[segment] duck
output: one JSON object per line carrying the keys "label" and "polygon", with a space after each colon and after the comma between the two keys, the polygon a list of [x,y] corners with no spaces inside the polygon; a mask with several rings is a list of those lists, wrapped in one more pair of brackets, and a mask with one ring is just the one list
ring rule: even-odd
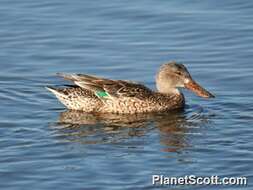
{"label": "duck", "polygon": [[156,82],[156,90],[153,90],[140,83],[126,80],[116,80],[99,77],[94,75],[80,74],[72,74],[58,73],[56,74],[66,80],[72,81],[75,84],[62,88],[58,88],[50,86],[45,87],[54,94],[62,104],[71,110],[77,110],[89,113],[106,113],[129,114],[141,113],[158,112],[167,112],[171,110],[182,109],[185,105],[185,99],[183,94],[180,90],[180,88],[185,88],[193,92],[197,95],[204,98],[214,98],[215,96],[205,89],[193,79],[187,69],[183,64],[172,61],[160,66],[155,78]]}

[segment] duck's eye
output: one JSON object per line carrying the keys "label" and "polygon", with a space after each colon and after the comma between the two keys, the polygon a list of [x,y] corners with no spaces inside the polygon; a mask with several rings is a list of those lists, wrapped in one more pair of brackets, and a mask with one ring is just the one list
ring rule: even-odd
{"label": "duck's eye", "polygon": [[179,71],[175,71],[175,74],[180,75],[181,75],[181,72]]}

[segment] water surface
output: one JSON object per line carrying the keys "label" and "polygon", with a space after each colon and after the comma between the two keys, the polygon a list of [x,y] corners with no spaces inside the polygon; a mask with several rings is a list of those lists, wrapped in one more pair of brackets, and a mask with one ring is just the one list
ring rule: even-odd
{"label": "water surface", "polygon": [[[69,1],[55,0],[35,1],[1,0],[0,5],[0,100],[1,104],[0,125],[0,189],[109,189],[153,189],[151,182],[151,175],[158,174],[173,176],[195,175],[200,176],[220,175],[220,177],[247,176],[250,183],[246,187],[226,186],[204,186],[170,187],[175,189],[252,189],[253,157],[252,127],[253,115],[252,61],[253,57],[253,2],[249,0],[241,1],[237,0],[225,1],[212,0],[180,1],[102,1]],[[187,102],[186,110],[165,115],[143,115],[134,117],[120,117],[113,115],[94,115],[68,111],[43,87],[47,85],[62,85],[66,82],[53,75],[57,72],[80,73],[89,73],[111,78],[141,81],[151,88],[155,88],[154,77],[159,66],[170,59],[184,63],[194,78],[205,87],[216,95],[216,99],[210,101],[204,100],[184,90]]]}

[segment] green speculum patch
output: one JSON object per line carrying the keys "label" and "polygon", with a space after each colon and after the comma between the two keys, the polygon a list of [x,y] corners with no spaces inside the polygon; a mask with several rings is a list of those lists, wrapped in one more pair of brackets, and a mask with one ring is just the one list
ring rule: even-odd
{"label": "green speculum patch", "polygon": [[104,91],[97,91],[96,94],[98,97],[107,97],[109,95]]}

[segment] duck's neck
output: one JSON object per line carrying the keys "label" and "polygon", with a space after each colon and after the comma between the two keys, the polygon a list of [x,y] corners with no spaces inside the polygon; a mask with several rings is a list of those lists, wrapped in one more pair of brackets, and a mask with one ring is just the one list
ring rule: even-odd
{"label": "duck's neck", "polygon": [[166,94],[171,94],[180,95],[181,94],[179,90],[177,88],[168,86],[162,85],[157,84],[156,87],[157,85],[157,89],[159,93]]}

